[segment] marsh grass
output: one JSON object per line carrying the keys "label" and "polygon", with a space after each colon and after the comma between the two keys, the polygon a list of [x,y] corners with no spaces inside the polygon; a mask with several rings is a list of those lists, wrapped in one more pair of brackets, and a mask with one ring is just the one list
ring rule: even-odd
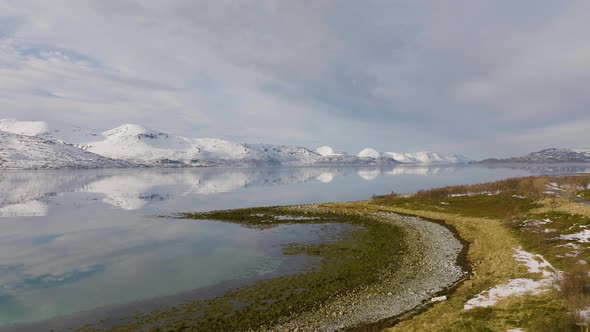
{"label": "marsh grass", "polygon": [[[282,224],[303,223],[343,223],[349,225],[333,239],[319,243],[290,243],[283,245],[282,250],[287,255],[305,255],[314,257],[314,265],[302,273],[282,276],[229,291],[225,295],[206,301],[195,301],[147,313],[139,313],[128,322],[105,328],[110,331],[134,331],[151,329],[157,331],[258,331],[275,325],[282,319],[307,311],[314,310],[341,294],[358,291],[381,280],[385,275],[399,269],[403,257],[411,255],[404,240],[404,229],[400,227],[365,216],[317,211],[310,213],[299,209],[277,208],[259,208],[177,215],[189,222],[195,222],[199,219],[211,219],[238,223],[246,227],[275,227]],[[86,331],[102,330],[98,324],[86,328]]]}

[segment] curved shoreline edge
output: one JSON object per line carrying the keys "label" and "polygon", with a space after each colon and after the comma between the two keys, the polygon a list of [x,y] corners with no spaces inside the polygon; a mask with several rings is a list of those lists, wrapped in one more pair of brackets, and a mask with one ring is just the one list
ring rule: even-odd
{"label": "curved shoreline edge", "polygon": [[[280,216],[292,214],[293,219],[286,222],[301,223],[322,223],[326,220],[315,220],[314,215],[339,215],[340,220],[361,219],[369,223],[379,223],[383,231],[389,228],[403,230],[403,238],[392,237],[392,241],[408,242],[410,246],[403,249],[405,253],[387,250],[381,253],[390,253],[394,257],[401,257],[399,264],[395,264],[393,269],[385,269],[376,282],[336,294],[318,308],[310,311],[295,311],[270,325],[264,325],[255,331],[375,331],[390,327],[403,320],[429,308],[433,297],[450,294],[471,275],[471,268],[467,261],[468,243],[459,236],[459,232],[452,226],[443,221],[374,207],[367,209],[358,201],[351,209],[347,208],[347,203],[336,203],[257,208],[275,212]],[[90,324],[81,328],[86,331],[102,330],[105,326]],[[218,211],[218,213],[232,213],[238,210]],[[144,325],[138,321],[139,325],[125,325],[120,328]],[[271,225],[264,223],[258,226],[266,227]],[[284,221],[276,221],[277,225]],[[391,249],[397,246],[387,246]]]}
{"label": "curved shoreline edge", "polygon": [[[415,217],[428,222],[434,223],[446,228],[452,233],[456,240],[460,242],[462,247],[456,258],[456,264],[461,267],[464,274],[461,278],[457,280],[452,284],[440,291],[434,294],[434,298],[444,296],[448,298],[467,280],[473,275],[473,269],[467,257],[470,247],[470,243],[462,237],[460,233],[455,226],[447,223],[444,220],[425,217],[396,211],[394,212],[385,210],[389,213],[392,213],[403,216],[410,217]],[[347,329],[345,331],[352,332],[377,331],[382,331],[387,328],[390,328],[403,321],[411,318],[425,312],[438,302],[434,301],[425,301],[418,306],[400,314],[375,322],[368,323]]]}
{"label": "curved shoreline edge", "polygon": [[[410,264],[418,263],[421,269],[404,274],[395,274],[377,284],[371,286],[372,290],[345,296],[329,303],[326,309],[310,313],[302,313],[286,322],[275,326],[267,331],[283,331],[287,330],[308,331],[381,331],[428,309],[433,303],[432,298],[449,295],[471,276],[472,270],[467,258],[469,243],[461,237],[457,229],[443,221],[414,215],[378,209],[367,211],[340,209],[338,203],[331,203],[328,209],[322,208],[322,204],[287,207],[288,208],[302,209],[311,214],[315,211],[328,211],[333,213],[354,214],[376,219],[412,230],[415,234],[408,234],[414,242],[413,250],[421,252],[422,256],[420,262],[410,262]],[[374,288],[388,292],[375,296]],[[341,312],[336,317],[326,315],[331,312]],[[365,294],[370,294],[364,299]]]}

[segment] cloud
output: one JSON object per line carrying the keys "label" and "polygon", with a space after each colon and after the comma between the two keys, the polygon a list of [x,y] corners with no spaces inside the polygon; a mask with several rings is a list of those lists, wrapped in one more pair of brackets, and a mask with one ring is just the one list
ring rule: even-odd
{"label": "cloud", "polygon": [[[354,152],[368,145],[383,150],[420,150],[437,148],[444,152],[462,152],[475,157],[488,157],[489,142],[543,128],[588,119],[586,107],[590,101],[585,89],[590,80],[590,43],[584,34],[590,26],[586,1],[473,1],[463,0],[428,2],[400,1],[299,1],[295,2],[257,1],[102,1],[94,0],[45,2],[26,0],[0,4],[0,86],[2,116],[87,123],[104,129],[129,121],[193,136],[213,136],[245,141],[313,145],[329,144]],[[576,139],[571,134],[561,138],[538,136],[540,146],[567,145]],[[527,152],[530,144],[515,142],[504,148],[508,154]]]}

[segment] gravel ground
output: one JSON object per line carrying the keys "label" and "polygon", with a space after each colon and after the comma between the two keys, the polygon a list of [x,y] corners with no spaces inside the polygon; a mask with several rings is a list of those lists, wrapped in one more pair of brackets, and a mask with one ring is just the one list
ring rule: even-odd
{"label": "gravel ground", "polygon": [[[402,315],[426,305],[468,275],[458,263],[458,256],[463,248],[462,244],[449,229],[439,224],[416,217],[404,216],[392,213],[375,213],[371,215],[385,222],[402,225],[406,231],[406,238],[410,244],[410,254],[405,255],[404,268],[396,271],[384,271],[381,281],[364,289],[337,296],[326,305],[313,312],[293,315],[268,331],[333,331],[364,326]],[[444,300],[443,296],[434,300]]]}

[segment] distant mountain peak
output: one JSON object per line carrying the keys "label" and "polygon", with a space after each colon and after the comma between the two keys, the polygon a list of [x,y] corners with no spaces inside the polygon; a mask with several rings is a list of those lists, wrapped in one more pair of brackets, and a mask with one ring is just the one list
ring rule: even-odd
{"label": "distant mountain peak", "polygon": [[42,121],[18,121],[14,119],[0,119],[0,131],[3,131],[16,134],[30,136],[36,136],[45,133],[49,131],[49,126],[46,122]]}
{"label": "distant mountain peak", "polygon": [[143,126],[134,124],[125,124],[101,133],[105,136],[135,136],[143,134],[155,133],[155,131],[149,129]]}
{"label": "distant mountain peak", "polygon": [[342,152],[337,152],[333,150],[330,146],[322,146],[318,148],[317,147],[316,152],[319,154],[323,156],[339,156],[346,155],[346,153]]}
{"label": "distant mountain peak", "polygon": [[374,159],[382,157],[381,156],[381,154],[376,150],[372,148],[367,147],[359,152],[357,155],[358,157],[363,158],[374,158]]}

